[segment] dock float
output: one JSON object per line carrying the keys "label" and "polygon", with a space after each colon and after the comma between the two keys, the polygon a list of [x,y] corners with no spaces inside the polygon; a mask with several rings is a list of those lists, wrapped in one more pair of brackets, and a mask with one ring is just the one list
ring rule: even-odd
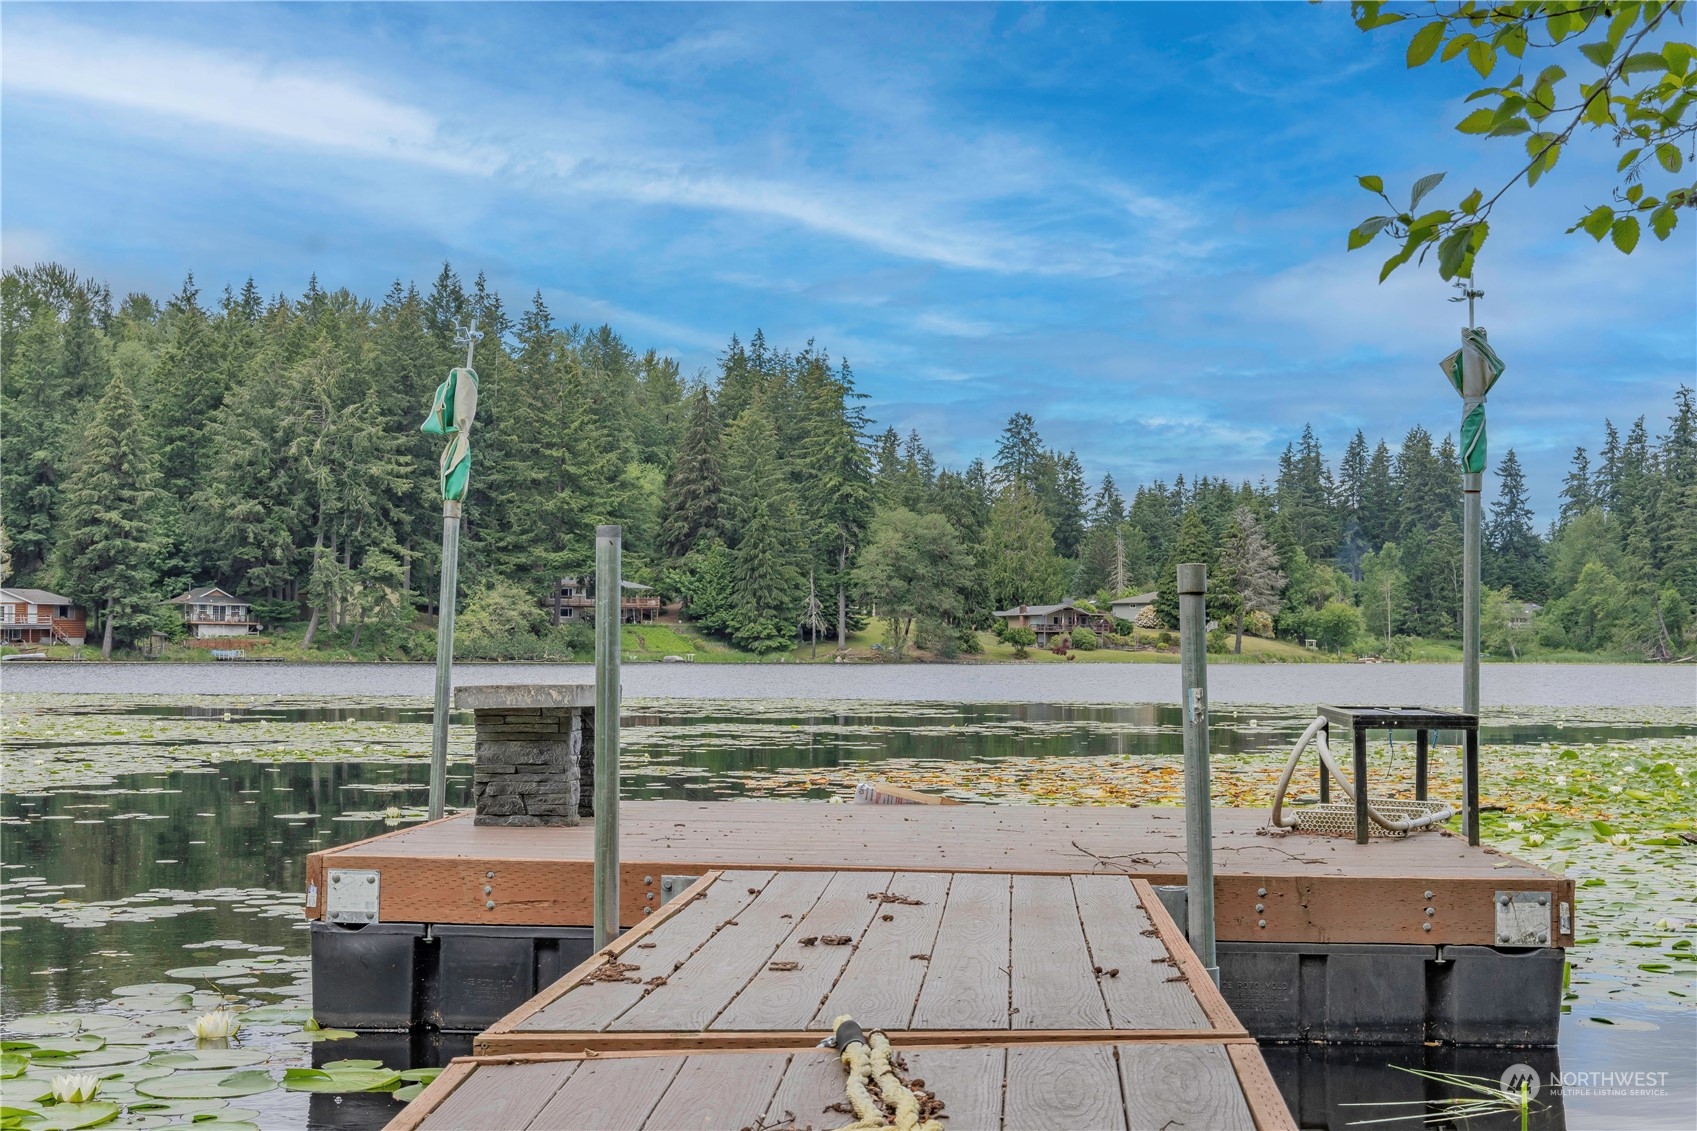
{"label": "dock float", "polygon": [[[1220,808],[1213,811],[1217,937],[1222,993],[1252,1035],[1267,1040],[1554,1045],[1559,1020],[1562,963],[1575,929],[1571,880],[1443,831],[1371,842],[1268,830],[1265,810]],[[313,920],[314,996],[326,1012],[320,1022],[343,1027],[480,1031],[557,979],[591,953],[593,823],[540,829],[477,825],[464,813],[309,856],[305,913]],[[765,799],[735,802],[632,801],[621,804],[621,923],[634,929],[659,912],[669,895],[711,871],[927,873],[1127,877],[1158,887],[1185,882],[1184,810],[1176,807],[1119,807],[838,805]]]}

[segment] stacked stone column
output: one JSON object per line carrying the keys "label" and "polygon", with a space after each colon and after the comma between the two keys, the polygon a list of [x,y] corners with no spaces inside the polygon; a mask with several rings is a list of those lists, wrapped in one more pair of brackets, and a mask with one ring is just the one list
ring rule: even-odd
{"label": "stacked stone column", "polygon": [[594,717],[592,685],[462,687],[456,695],[457,706],[473,708],[476,731],[474,777],[475,823],[479,825],[522,826],[574,826],[593,811]]}

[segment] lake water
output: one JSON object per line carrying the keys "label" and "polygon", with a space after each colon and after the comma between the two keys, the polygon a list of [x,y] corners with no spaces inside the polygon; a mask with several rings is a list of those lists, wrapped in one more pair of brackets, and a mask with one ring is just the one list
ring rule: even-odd
{"label": "lake water", "polygon": [[[116,992],[163,981],[194,986],[194,1009],[206,1007],[213,989],[284,1010],[309,1007],[299,906],[306,853],[380,832],[424,803],[430,667],[418,665],[4,665],[7,713],[23,703],[53,725],[36,737],[7,728],[6,789],[0,796],[1,1027],[50,1010],[84,1011],[166,1024],[176,1048],[190,1047],[178,1011],[130,1007],[147,999]],[[1175,665],[745,666],[633,665],[625,667],[627,795],[717,799],[752,791],[820,797],[877,764],[1099,762],[1112,759],[1171,766],[1181,747]],[[1689,1128],[1697,1124],[1697,1017],[1667,997],[1640,1000],[1622,980],[1586,982],[1556,1050],[1526,1053],[1540,1071],[1667,1073],[1656,1095],[1615,1096],[1609,1084],[1575,1085],[1533,1125],[1554,1128]],[[1697,735],[1690,668],[1486,666],[1486,744],[1621,743]],[[1435,665],[1216,666],[1212,744],[1224,784],[1235,767],[1285,749],[1316,701],[1442,702],[1459,670]],[[1288,1088],[1364,1086],[1366,1098],[1403,1098],[1408,1078],[1387,1064],[1492,1073],[1508,1065],[1508,1049],[1460,1055],[1416,1048],[1341,1051],[1280,1050]],[[455,1040],[434,1047],[380,1039],[301,1044],[298,1022],[255,1023],[237,1041],[282,1066],[372,1055],[396,1068],[463,1050]],[[398,1109],[387,1096],[310,1096],[276,1090],[228,1101],[266,1127],[378,1128]],[[574,665],[463,665],[459,683],[586,681],[591,669]],[[451,770],[449,803],[465,804],[470,768],[461,760]],[[1333,1108],[1331,1126],[1388,1115],[1385,1110]],[[168,973],[224,963],[232,973],[218,979]],[[456,719],[455,750],[468,750],[467,720]]]}
{"label": "lake water", "polygon": [[[706,699],[785,699],[987,702],[1176,703],[1180,695],[1178,664],[1105,663],[780,665],[631,663],[621,669],[625,696]],[[11,692],[368,695],[430,696],[434,684],[432,664],[122,663],[12,663],[0,665],[0,689]],[[1208,672],[1212,702],[1292,705],[1321,703],[1416,704],[1440,708],[1460,705],[1460,666],[1442,664],[1216,664]],[[1697,707],[1697,665],[1486,664],[1481,669],[1482,706]],[[580,664],[458,664],[455,684],[593,683],[593,666]]]}

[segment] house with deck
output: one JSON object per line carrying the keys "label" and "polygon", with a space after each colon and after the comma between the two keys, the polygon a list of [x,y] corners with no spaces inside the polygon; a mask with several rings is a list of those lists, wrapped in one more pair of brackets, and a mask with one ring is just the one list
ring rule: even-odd
{"label": "house with deck", "polygon": [[1056,604],[1034,605],[1022,605],[1005,610],[995,611],[992,615],[1005,621],[1009,627],[1031,628],[1036,635],[1038,646],[1047,647],[1052,639],[1080,627],[1088,628],[1100,636],[1113,632],[1112,622],[1102,614],[1083,609],[1069,599]]}
{"label": "house with deck", "polygon": [[[551,613],[554,624],[564,624],[578,621],[593,622],[595,610],[594,577],[567,577],[559,579],[552,594],[544,603]],[[662,600],[649,586],[629,581],[621,581],[620,615],[622,624],[647,624],[655,622],[662,613]]]}
{"label": "house with deck", "polygon": [[216,587],[204,587],[190,590],[166,602],[180,607],[190,637],[199,639],[250,635],[258,632],[261,626],[253,618],[250,604]]}
{"label": "house with deck", "polygon": [[44,590],[28,588],[0,587],[0,644],[48,644],[59,643],[81,646],[86,640],[86,612],[69,598]]}

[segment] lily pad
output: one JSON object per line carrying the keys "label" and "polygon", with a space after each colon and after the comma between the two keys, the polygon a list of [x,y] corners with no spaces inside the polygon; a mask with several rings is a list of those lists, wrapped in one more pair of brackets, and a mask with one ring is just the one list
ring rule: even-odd
{"label": "lily pad", "polygon": [[328,1062],[318,1066],[319,1070],[332,1073],[349,1070],[374,1069],[384,1068],[383,1061],[374,1059],[346,1059],[332,1062]]}
{"label": "lily pad", "polygon": [[198,1099],[248,1096],[271,1090],[277,1084],[268,1071],[250,1069],[233,1073],[215,1071],[178,1072],[170,1076],[141,1082],[136,1087],[138,1094],[161,1099]]}
{"label": "lily pad", "polygon": [[189,966],[177,968],[166,971],[167,976],[175,978],[193,979],[214,978],[226,976],[230,972],[228,967],[213,965]]}
{"label": "lily pad", "polygon": [[310,1006],[276,1004],[261,1006],[242,1011],[240,1015],[243,1022],[276,1022],[302,1024],[311,1019],[312,1013]]}
{"label": "lily pad", "polygon": [[207,1048],[209,1049],[177,1050],[153,1053],[148,1059],[151,1064],[187,1069],[230,1069],[246,1067],[263,1063],[268,1059],[266,1054],[257,1050]]}
{"label": "lily pad", "polygon": [[215,1118],[226,1117],[228,1106],[226,1101],[221,1099],[165,1100],[139,1099],[127,1106],[132,1114],[167,1116],[194,1116],[204,1114],[216,1113]]}
{"label": "lily pad", "polygon": [[99,1100],[77,1104],[54,1104],[44,1108],[26,1124],[33,1131],[74,1131],[78,1129],[94,1127],[115,1119],[121,1110],[118,1104]]}
{"label": "lily pad", "polygon": [[147,1057],[147,1049],[137,1046],[109,1045],[102,1049],[73,1054],[54,1060],[54,1066],[63,1063],[76,1070],[98,1067],[112,1067],[140,1062]]}
{"label": "lily pad", "polygon": [[196,987],[190,984],[176,983],[147,983],[117,987],[112,990],[113,994],[120,997],[149,997],[172,996],[183,993],[193,992]]}
{"label": "lily pad", "polygon": [[28,1057],[16,1052],[0,1053],[0,1079],[9,1079],[23,1075],[31,1063]]}
{"label": "lily pad", "polygon": [[399,1072],[383,1068],[354,1068],[332,1071],[304,1068],[293,1068],[285,1070],[284,1090],[333,1093],[389,1091],[402,1082]]}

